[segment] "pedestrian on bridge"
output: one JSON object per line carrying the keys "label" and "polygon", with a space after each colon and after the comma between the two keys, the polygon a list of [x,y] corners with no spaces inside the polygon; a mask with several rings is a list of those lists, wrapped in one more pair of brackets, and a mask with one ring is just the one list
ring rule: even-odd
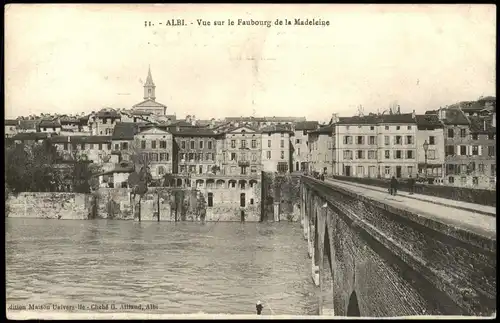
{"label": "pedestrian on bridge", "polygon": [[414,194],[415,183],[415,179],[410,175],[409,174],[408,184],[409,190],[409,194],[412,195]]}
{"label": "pedestrian on bridge", "polygon": [[392,176],[390,183],[390,194],[395,196],[397,193],[398,186],[398,182],[394,175]]}
{"label": "pedestrian on bridge", "polygon": [[262,309],[263,311],[263,304],[262,306],[260,299],[258,302],[257,300],[256,307],[257,315],[261,315]]}

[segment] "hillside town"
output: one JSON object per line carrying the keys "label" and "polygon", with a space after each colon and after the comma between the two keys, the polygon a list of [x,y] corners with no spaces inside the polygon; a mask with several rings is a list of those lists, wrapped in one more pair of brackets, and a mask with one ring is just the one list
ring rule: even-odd
{"label": "hillside town", "polygon": [[396,105],[380,113],[369,113],[365,115],[361,109],[355,116],[343,117],[333,112],[329,122],[309,121],[302,117],[228,117],[221,119],[199,120],[193,114],[180,119],[156,98],[156,84],[149,69],[144,86],[144,96],[142,101],[127,109],[106,108],[96,111],[74,115],[31,115],[5,121],[5,139],[7,145],[45,142],[56,148],[61,160],[80,159],[101,167],[97,175],[99,187],[129,187],[128,176],[141,164],[147,167],[153,182],[161,183],[167,176],[174,186],[200,187],[214,185],[243,188],[258,181],[261,172],[291,173],[303,172],[333,176],[343,176],[377,178],[407,178],[411,176],[429,184],[492,189],[496,188],[496,98],[489,96],[472,101],[455,103],[419,114]]}

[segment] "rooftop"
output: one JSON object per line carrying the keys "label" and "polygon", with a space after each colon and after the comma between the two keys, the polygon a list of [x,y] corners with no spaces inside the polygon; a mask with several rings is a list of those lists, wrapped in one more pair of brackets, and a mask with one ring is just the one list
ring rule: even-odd
{"label": "rooftop", "polygon": [[15,140],[37,140],[49,138],[47,133],[36,132],[32,132],[30,133],[19,133],[13,136],[12,139]]}
{"label": "rooftop", "polygon": [[295,124],[295,130],[297,131],[310,130],[314,130],[318,128],[319,126],[319,122],[317,121],[300,121]]}
{"label": "rooftop", "polygon": [[49,139],[53,143],[86,143],[110,143],[111,141],[111,136],[53,136]]}
{"label": "rooftop", "polygon": [[112,136],[112,140],[133,140],[135,135],[136,134],[137,134],[141,125],[142,124],[130,122],[119,122],[115,125]]}
{"label": "rooftop", "polygon": [[418,127],[435,127],[433,128],[439,127],[443,128],[443,125],[439,119],[438,115],[432,114],[426,114],[422,115],[416,115],[416,122]]}

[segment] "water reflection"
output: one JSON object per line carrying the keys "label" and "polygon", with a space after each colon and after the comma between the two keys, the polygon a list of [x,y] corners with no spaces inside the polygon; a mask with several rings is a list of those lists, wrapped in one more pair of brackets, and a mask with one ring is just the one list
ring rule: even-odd
{"label": "water reflection", "polygon": [[113,221],[109,220],[74,221],[23,219],[6,219],[7,302],[54,303],[67,305],[105,303],[127,304],[152,303],[158,305],[157,313],[219,313],[246,314],[254,312],[255,302],[259,299],[269,304],[264,311],[271,315],[270,307],[275,314],[314,314],[317,302],[310,276],[310,261],[307,257],[306,245],[298,224],[228,223],[185,223]]}

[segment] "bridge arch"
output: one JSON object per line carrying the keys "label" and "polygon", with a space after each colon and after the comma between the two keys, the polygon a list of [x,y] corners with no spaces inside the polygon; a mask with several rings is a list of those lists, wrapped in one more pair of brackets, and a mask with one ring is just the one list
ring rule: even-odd
{"label": "bridge arch", "polygon": [[348,305],[347,312],[347,316],[350,317],[360,317],[360,311],[358,301],[358,299],[355,291],[354,290],[351,294]]}
{"label": "bridge arch", "polygon": [[325,223],[324,235],[323,240],[323,249],[322,260],[320,270],[320,285],[322,298],[321,301],[321,315],[334,315],[334,284],[333,286],[334,278],[333,280],[334,273],[332,259],[331,249],[330,245],[331,241],[329,236],[328,223]]}

